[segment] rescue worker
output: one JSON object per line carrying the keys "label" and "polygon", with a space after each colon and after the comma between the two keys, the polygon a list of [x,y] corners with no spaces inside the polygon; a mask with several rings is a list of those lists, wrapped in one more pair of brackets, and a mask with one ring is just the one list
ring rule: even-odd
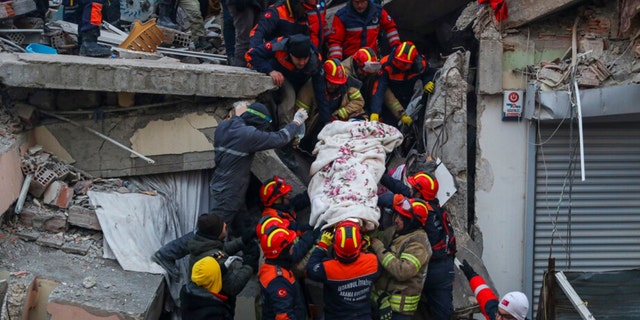
{"label": "rescue worker", "polygon": [[64,15],[64,20],[78,24],[78,42],[80,46],[79,54],[82,56],[95,57],[107,57],[111,55],[111,49],[97,43],[103,18],[102,12],[103,10],[104,0],[77,0],[77,6],[74,0],[65,0],[63,3],[65,12]]}
{"label": "rescue worker", "polygon": [[329,36],[329,46],[328,59],[336,58],[341,60],[354,54],[359,48],[366,47],[372,48],[377,56],[379,52],[377,43],[379,34],[381,29],[386,33],[387,40],[392,48],[400,44],[400,37],[394,21],[392,18],[382,6],[369,0],[350,0],[346,5],[337,11],[333,19],[331,31],[333,32]]}
{"label": "rescue worker", "polygon": [[239,235],[241,231],[239,225],[234,219],[236,215],[244,206],[246,193],[250,177],[251,165],[255,152],[283,146],[291,142],[299,128],[308,117],[306,110],[297,111],[290,122],[277,132],[266,132],[272,122],[272,118],[266,106],[260,103],[252,103],[241,116],[232,115],[231,119],[223,121],[216,127],[214,143],[215,157],[215,166],[210,185],[211,195],[210,209],[212,213],[221,214],[230,229],[232,235]]}
{"label": "rescue worker", "polygon": [[[238,236],[242,231],[235,217],[245,204],[245,196],[250,177],[250,168],[255,152],[281,146],[291,141],[298,127],[302,125],[308,116],[305,110],[300,110],[294,114],[293,121],[277,132],[267,132],[272,120],[269,111],[262,103],[253,103],[239,116],[233,114],[230,119],[222,121],[216,129],[214,142],[215,158],[215,168],[210,184],[211,200],[210,204],[211,212],[222,216],[226,224],[227,233]],[[166,244],[153,254],[151,259],[162,267],[173,277],[178,277],[179,273],[175,267],[175,261],[189,254],[187,243],[193,237],[194,233],[190,232]]]}
{"label": "rescue worker", "polygon": [[297,218],[296,211],[300,210],[309,206],[310,202],[307,192],[300,193],[291,200],[289,196],[292,189],[291,185],[287,183],[285,179],[275,175],[273,178],[268,180],[260,187],[259,196],[264,207],[262,213],[262,217],[270,216],[271,217],[278,217],[287,221],[286,229],[295,230],[299,237],[306,231],[314,229],[307,224],[298,223],[296,219]]}
{"label": "rescue worker", "polygon": [[[312,84],[315,97],[321,97],[323,93],[323,78],[321,72],[321,57],[316,48],[312,45],[308,36],[297,34],[286,38],[282,37],[275,40],[250,49],[246,56],[250,67],[257,71],[267,74],[272,78],[274,85],[280,88],[275,94],[279,96],[277,108],[278,121],[280,125],[289,122],[294,112],[296,96],[302,86],[310,79]],[[299,167],[293,153],[293,143],[276,150],[283,163],[293,171],[297,171]],[[317,104],[324,107],[325,103],[324,99],[317,99]]]}
{"label": "rescue worker", "polygon": [[[372,91],[371,112],[370,121],[378,121],[380,116],[383,111],[382,106],[385,101],[386,91],[388,87],[398,101],[399,101],[403,108],[407,107],[412,97],[415,84],[418,80],[422,80],[424,93],[432,93],[434,88],[433,78],[435,74],[435,69],[429,67],[426,59],[419,54],[414,44],[410,42],[404,42],[399,45],[388,55],[381,59],[382,66],[374,83]],[[389,119],[393,116],[382,114],[384,121],[389,124],[393,125],[396,119]]]}
{"label": "rescue worker", "polygon": [[195,320],[208,320],[212,319],[229,320],[233,320],[233,311],[231,306],[227,303],[228,297],[220,293],[223,284],[221,267],[217,261],[212,257],[206,256],[195,263],[192,269],[190,281],[182,287],[180,294],[181,308],[181,318]]}
{"label": "rescue worker", "polygon": [[[235,303],[236,297],[243,289],[251,278],[253,274],[257,272],[260,254],[260,250],[256,241],[256,237],[253,229],[244,230],[242,237],[231,240],[225,240],[227,233],[226,225],[221,216],[213,214],[202,214],[197,221],[195,235],[188,242],[190,269],[194,266],[196,262],[205,257],[213,257],[220,265],[223,271],[222,276],[222,286],[221,293],[228,297],[227,304],[231,306],[233,311],[235,311]],[[235,255],[242,250],[242,258]]]}
{"label": "rescue worker", "polygon": [[[379,266],[376,255],[369,252],[362,252],[363,243],[364,239],[361,234],[361,227],[357,222],[346,220],[337,224],[335,229],[335,242],[333,241],[334,235],[331,231],[323,232],[322,237],[312,254],[306,267],[307,277],[312,280],[323,282],[324,312],[326,319],[357,319],[368,320],[372,319],[371,306],[371,290],[373,283],[380,275]],[[333,255],[329,254],[329,249],[333,244]]]}
{"label": "rescue worker", "polygon": [[314,94],[313,84],[309,81],[304,85],[298,93],[296,101],[296,107],[306,109],[312,119],[315,114],[318,114],[320,127],[333,120],[341,120],[345,121],[351,118],[361,117],[363,114],[364,100],[359,89],[360,83],[354,79],[349,79],[341,62],[336,59],[324,61],[323,67],[324,81],[322,83],[323,94],[320,98],[326,100],[326,109],[321,109],[317,108],[316,98]]}
{"label": "rescue worker", "polygon": [[[360,90],[363,96],[365,102],[365,106],[370,106],[372,99],[373,86],[376,80],[376,76],[381,68],[381,65],[372,49],[368,47],[359,48],[356,53],[344,60],[342,63],[348,76],[353,77],[361,81],[362,85]],[[412,125],[413,119],[407,115],[403,106],[395,97],[388,87],[384,95],[384,104],[394,117],[400,119],[401,123],[408,126]]]}
{"label": "rescue worker", "polygon": [[432,253],[429,245],[427,236],[423,228],[427,218],[427,209],[425,203],[417,199],[410,199],[400,195],[395,195],[393,201],[394,225],[384,230],[381,239],[375,238],[371,239],[371,246],[383,268],[382,275],[376,282],[374,296],[381,318],[390,316],[392,320],[401,319],[411,319],[418,306],[427,270],[428,262]]}
{"label": "rescue worker", "polygon": [[[364,100],[360,92],[359,88],[361,84],[355,78],[348,78],[340,61],[336,59],[324,61],[323,67],[324,81],[321,82],[321,88],[315,88],[313,83],[309,81],[302,87],[298,93],[296,100],[296,108],[303,108],[309,112],[311,119],[304,138],[300,144],[300,149],[305,150],[311,154],[317,141],[317,135],[327,123],[336,120],[346,121],[350,119],[364,119]],[[321,91],[324,93],[319,97],[315,95],[315,91]],[[317,102],[321,99],[321,104]],[[325,107],[317,107],[323,105]]]}
{"label": "rescue worker", "polygon": [[499,301],[495,294],[482,277],[478,275],[467,261],[463,259],[463,263],[460,267],[469,283],[483,314],[487,320],[526,320],[526,316],[529,308],[529,304],[528,299],[524,293],[517,291],[510,292],[506,294]]}
{"label": "rescue worker", "polygon": [[267,42],[272,41],[280,37],[286,37],[298,34],[308,35],[315,47],[321,50],[330,31],[329,26],[326,21],[326,10],[324,0],[286,0],[280,1],[266,9],[264,13],[252,30],[250,34],[250,47],[255,48]]}
{"label": "rescue worker", "polygon": [[[381,180],[381,184],[386,187],[393,193],[399,193],[411,197],[419,197],[427,203],[428,215],[424,229],[431,245],[432,253],[424,286],[423,293],[427,309],[433,319],[440,320],[450,319],[453,312],[453,284],[455,275],[454,266],[456,247],[455,233],[447,212],[440,206],[437,194],[439,187],[438,180],[432,175],[422,171],[406,178],[411,188],[409,188],[401,181],[384,174]],[[379,204],[385,206],[384,202],[390,195],[379,197]]]}
{"label": "rescue worker", "polygon": [[261,289],[262,313],[261,319],[266,320],[284,319],[299,320],[306,319],[306,309],[301,287],[292,270],[293,264],[291,260],[291,256],[293,245],[297,237],[295,232],[281,228],[276,228],[261,237],[260,242],[265,260],[259,271],[259,281]]}

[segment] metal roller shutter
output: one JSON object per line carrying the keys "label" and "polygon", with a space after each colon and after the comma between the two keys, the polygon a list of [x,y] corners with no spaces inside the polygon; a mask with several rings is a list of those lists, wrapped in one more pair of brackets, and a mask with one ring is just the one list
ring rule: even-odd
{"label": "metal roller shutter", "polygon": [[[540,139],[543,143],[536,147],[536,174],[533,252],[533,311],[537,308],[542,276],[547,267],[547,261],[551,252],[556,261],[556,270],[599,271],[640,267],[640,126],[636,123],[610,123],[606,124],[585,124],[584,137],[586,180],[581,182],[579,150],[575,150],[575,167],[572,186],[568,176],[571,153],[569,126],[563,126],[554,133],[557,126],[545,125],[540,128]],[[572,137],[577,140],[577,124]]]}

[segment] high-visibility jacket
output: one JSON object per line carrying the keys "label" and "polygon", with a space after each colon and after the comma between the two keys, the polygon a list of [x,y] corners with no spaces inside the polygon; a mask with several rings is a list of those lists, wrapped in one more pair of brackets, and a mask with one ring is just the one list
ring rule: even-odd
{"label": "high-visibility jacket", "polygon": [[286,80],[292,84],[297,92],[306,81],[313,77],[318,81],[322,81],[323,77],[320,73],[322,60],[320,55],[313,44],[310,49],[310,59],[303,69],[296,68],[286,50],[286,44],[289,38],[281,37],[273,41],[268,42],[252,48],[247,52],[246,57],[247,62],[250,67],[257,71],[267,74],[274,70],[282,73]]}
{"label": "high-visibility jacket", "polygon": [[393,66],[392,61],[395,50],[391,54],[386,56],[381,59],[382,66],[374,83],[372,91],[373,96],[371,106],[371,113],[380,113],[384,102],[385,102],[385,91],[388,87],[403,107],[407,106],[413,96],[415,83],[419,78],[425,84],[433,79],[435,73],[435,69],[429,67],[426,59],[421,56],[417,57],[412,66],[408,71],[401,71]]}
{"label": "high-visibility jacket", "polygon": [[262,307],[262,320],[302,320],[306,319],[306,310],[301,288],[292,271],[282,266],[273,263],[268,260],[261,266],[259,273],[259,282],[261,287]]}
{"label": "high-visibility jacket", "polygon": [[313,6],[305,2],[303,6],[306,12],[306,16],[300,17],[296,17],[291,3],[298,0],[284,0],[278,2],[266,10],[258,22],[253,28],[250,33],[250,47],[252,48],[261,45],[265,42],[271,41],[279,37],[285,37],[297,34],[302,34],[309,35],[312,43],[318,48],[322,48],[324,42],[330,31],[330,29],[326,21],[326,9],[323,1],[319,1],[317,5]]}
{"label": "high-visibility jacket", "polygon": [[472,290],[481,309],[481,311],[487,320],[495,320],[495,315],[498,310],[498,306],[499,302],[498,298],[482,277],[478,275],[474,275],[469,281],[471,289]]}
{"label": "high-visibility jacket", "polygon": [[362,252],[355,261],[346,264],[327,254],[327,250],[316,246],[306,267],[307,277],[312,280],[321,282],[325,285],[323,290],[324,300],[325,319],[371,319],[371,290],[373,283],[379,276],[379,265],[375,254]]}
{"label": "high-visibility jacket", "polygon": [[[356,78],[362,82],[360,89],[360,91],[364,99],[365,107],[370,107],[373,95],[372,90],[376,79],[376,75],[373,75],[362,78],[358,77],[358,76],[353,65],[353,60],[351,56],[341,62],[345,70],[345,74],[350,77]],[[388,87],[383,97],[383,103],[395,118],[399,119],[405,111],[405,109]],[[370,109],[366,110],[366,112],[371,113]]]}
{"label": "high-visibility jacket", "polygon": [[390,302],[392,310],[401,314],[412,315],[417,309],[420,299],[428,267],[428,262],[431,256],[431,250],[426,233],[422,228],[403,235],[395,235],[396,226],[392,226],[384,230],[382,241],[386,250],[376,251],[378,259],[384,269],[380,277],[374,285],[378,295],[384,291],[390,293]]}
{"label": "high-visibility jacket", "polygon": [[325,95],[318,97],[325,100],[323,104],[326,109],[319,108],[315,94],[316,89],[310,80],[299,90],[296,100],[296,108],[303,108],[307,110],[310,116],[314,114],[318,113],[322,124],[326,123],[334,119],[347,120],[351,118],[359,116],[363,114],[364,100],[361,93],[357,87],[348,83],[342,86],[336,93],[330,93],[326,91],[326,83],[322,83],[322,90]]}
{"label": "high-visibility jacket", "polygon": [[387,39],[391,47],[394,47],[400,43],[400,37],[394,21],[387,11],[383,9],[381,5],[369,1],[367,11],[363,14],[357,13],[353,7],[350,0],[346,5],[337,11],[333,19],[331,33],[329,36],[329,48],[328,59],[337,58],[341,60],[345,57],[349,57],[362,47],[371,47],[378,55],[379,51],[377,41],[381,27],[386,33]]}

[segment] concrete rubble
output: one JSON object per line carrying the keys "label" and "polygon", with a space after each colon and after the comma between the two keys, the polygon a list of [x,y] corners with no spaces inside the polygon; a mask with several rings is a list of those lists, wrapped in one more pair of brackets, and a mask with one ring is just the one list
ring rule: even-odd
{"label": "concrete rubble", "polygon": [[[237,99],[262,99],[261,94],[274,88],[270,78],[247,69],[211,64],[186,64],[170,58],[152,59],[92,59],[75,56],[45,56],[22,53],[0,53],[0,79],[4,109],[0,117],[0,220],[6,220],[0,228],[0,306],[0,319],[13,319],[33,313],[50,314],[52,319],[69,319],[71,313],[93,314],[96,319],[153,319],[159,317],[166,294],[162,276],[147,273],[125,272],[116,261],[105,259],[100,223],[87,195],[88,190],[108,190],[121,193],[155,192],[151,190],[139,190],[122,177],[213,169],[213,131]],[[574,78],[583,89],[639,83],[637,61],[640,57],[640,37],[616,26],[629,24],[617,14],[614,1],[599,7],[584,5],[573,15],[562,11],[583,1],[543,1],[515,0],[509,2],[511,16],[501,25],[496,23],[488,7],[479,7],[475,1],[468,4],[455,27],[459,30],[472,28],[479,43],[477,81],[472,81],[471,52],[458,51],[446,57],[426,112],[425,123],[428,155],[441,159],[453,176],[458,190],[447,205],[457,233],[459,260],[466,259],[492,284],[482,262],[482,234],[469,215],[473,208],[468,208],[471,189],[467,154],[469,129],[477,125],[467,122],[467,93],[494,95],[529,80],[545,91],[568,89]],[[306,180],[287,169],[272,150],[257,155],[252,168],[254,175],[262,182],[275,174],[286,177],[298,191],[305,188]],[[463,318],[479,310],[462,274],[458,269],[454,289],[456,315]],[[98,136],[87,133],[86,128],[99,131],[155,161],[153,166]],[[562,52],[563,59],[533,63],[533,55]],[[72,118],[79,126],[38,114],[38,109]],[[118,93],[134,93],[134,107],[123,107]],[[254,284],[240,301],[247,304],[255,302],[256,289]],[[27,176],[32,178],[27,185],[28,194],[22,202],[19,196]],[[13,215],[17,202],[21,202],[19,214]],[[548,17],[554,23],[539,23]],[[173,42],[182,37],[176,33]]]}

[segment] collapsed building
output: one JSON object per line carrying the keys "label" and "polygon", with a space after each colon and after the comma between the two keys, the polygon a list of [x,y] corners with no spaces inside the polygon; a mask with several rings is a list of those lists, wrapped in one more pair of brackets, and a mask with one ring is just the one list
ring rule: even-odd
{"label": "collapsed building", "polygon": [[[636,99],[638,94],[638,44],[637,1],[543,1],[509,0],[509,17],[497,23],[490,8],[473,2],[447,2],[441,16],[427,19],[407,1],[395,0],[387,5],[392,15],[406,17],[398,26],[426,51],[438,45],[447,48],[429,57],[440,66],[435,90],[426,108],[423,137],[429,154],[440,159],[452,180],[447,207],[453,217],[459,244],[458,258],[469,260],[499,294],[518,289],[526,293],[531,302],[531,316],[536,315],[549,259],[555,258],[555,269],[603,272],[640,266],[636,188],[640,181]],[[9,272],[0,274],[0,297],[4,297],[2,314],[12,318],[32,311],[68,319],[69,312],[101,318],[159,318],[164,298],[172,289],[165,286],[159,268],[145,259],[164,242],[193,229],[196,213],[206,206],[208,180],[213,164],[212,132],[237,99],[256,99],[273,88],[270,78],[245,69],[212,64],[187,64],[164,58],[159,60],[93,59],[79,57],[0,53],[0,76],[3,87],[2,156],[0,212],[5,220],[1,267]],[[288,169],[273,152],[260,153],[251,170],[258,182],[279,174],[294,184],[294,190],[304,190],[308,177]],[[464,277],[457,269],[454,291],[457,318],[467,318],[478,309]],[[606,309],[606,299],[585,295],[594,316]],[[135,93],[133,107],[119,107],[119,93]],[[577,313],[572,309],[545,309],[547,319]],[[164,233],[156,238],[138,226],[146,221]],[[28,194],[20,205],[24,180],[31,174]],[[253,304],[254,286],[238,304]],[[124,249],[144,246],[145,257]],[[632,318],[634,314],[621,312],[615,319]],[[115,228],[127,223],[138,227],[133,230]],[[600,295],[616,296],[616,286]],[[39,307],[29,299],[46,301]]]}

